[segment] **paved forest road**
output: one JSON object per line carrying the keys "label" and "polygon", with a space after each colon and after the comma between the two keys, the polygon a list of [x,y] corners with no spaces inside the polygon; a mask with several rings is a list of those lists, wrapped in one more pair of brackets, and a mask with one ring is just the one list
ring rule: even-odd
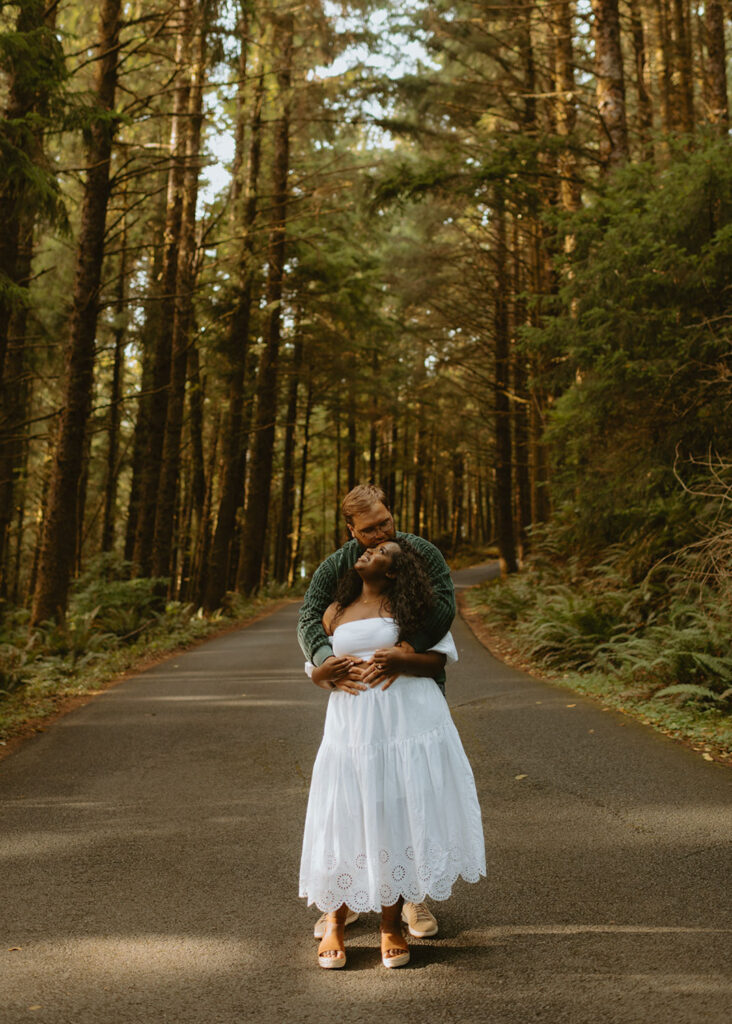
{"label": "paved forest road", "polygon": [[0,1022],[51,1024],[233,1024],[240,1021],[434,1024],[442,1021],[564,1024],[728,1024],[732,1018],[729,899],[731,772],[619,716],[511,670],[489,656],[460,621],[454,629],[462,660],[449,674],[448,698],[477,778],[488,849],[488,880],[472,887],[459,882],[451,902],[437,905],[442,937],[414,945],[411,967],[387,972],[378,963],[375,916],[349,929],[349,965],[341,972],[319,970],[311,930],[316,915],[297,898],[298,861],[309,774],[321,734],[326,695],[307,681],[295,637],[296,604],[244,630],[221,637],[125,682],[60,721],[0,765]]}

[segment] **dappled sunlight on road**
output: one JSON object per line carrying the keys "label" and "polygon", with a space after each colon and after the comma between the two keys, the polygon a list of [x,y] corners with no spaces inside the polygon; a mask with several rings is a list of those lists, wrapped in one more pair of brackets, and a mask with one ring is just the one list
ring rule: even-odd
{"label": "dappled sunlight on road", "polygon": [[209,694],[201,695],[154,695],[137,698],[138,702],[161,703],[178,703],[201,702],[214,704],[218,707],[246,707],[259,706],[266,707],[289,706],[312,706],[312,702],[299,700],[254,698],[243,695],[239,698],[233,698],[229,696],[217,696]]}
{"label": "dappled sunlight on road", "polygon": [[482,943],[506,936],[533,935],[537,936],[550,935],[560,935],[607,934],[653,935],[698,934],[723,935],[732,934],[732,929],[721,929],[704,927],[663,926],[604,923],[606,924],[547,924],[499,925],[486,929],[465,931],[461,933],[460,940],[466,943]]}
{"label": "dappled sunlight on road", "polygon": [[209,935],[174,935],[151,933],[142,933],[137,935],[94,935],[78,938],[66,938],[55,941],[32,942],[17,950],[13,962],[16,968],[32,968],[33,962],[46,967],[63,956],[65,974],[76,974],[86,982],[101,983],[106,979],[117,981],[127,978],[162,977],[178,978],[184,975],[222,974],[244,968],[251,963],[255,952],[254,943],[236,939],[225,939]]}

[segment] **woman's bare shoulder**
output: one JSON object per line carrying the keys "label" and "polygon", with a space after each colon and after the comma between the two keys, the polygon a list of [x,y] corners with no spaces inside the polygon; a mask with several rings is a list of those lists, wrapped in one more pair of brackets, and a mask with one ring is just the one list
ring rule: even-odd
{"label": "woman's bare shoulder", "polygon": [[328,635],[332,635],[334,630],[334,620],[335,620],[338,608],[337,604],[333,601],[326,609],[323,615],[322,620],[323,628]]}

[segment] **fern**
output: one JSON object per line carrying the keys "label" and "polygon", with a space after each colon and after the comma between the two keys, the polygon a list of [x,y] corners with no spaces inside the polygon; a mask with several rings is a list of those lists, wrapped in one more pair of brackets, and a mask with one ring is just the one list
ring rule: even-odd
{"label": "fern", "polygon": [[720,701],[724,699],[723,696],[706,687],[700,685],[686,684],[677,684],[668,686],[657,692],[654,696],[658,698],[662,697],[680,695],[705,699],[706,700]]}

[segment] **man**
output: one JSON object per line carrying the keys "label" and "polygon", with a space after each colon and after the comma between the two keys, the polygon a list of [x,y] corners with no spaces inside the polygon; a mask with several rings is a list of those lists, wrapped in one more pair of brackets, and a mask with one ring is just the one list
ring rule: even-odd
{"label": "man", "polygon": [[[442,555],[434,545],[420,537],[396,531],[383,490],[372,485],[358,485],[347,494],[342,503],[342,509],[351,539],[324,561],[314,573],[304,599],[298,622],[298,640],[304,655],[314,665],[319,666],[334,657],[331,640],[322,626],[323,613],[332,602],[337,582],[353,565],[366,548],[373,548],[398,536],[406,538],[422,556],[425,561],[434,592],[434,607],[418,634],[401,643],[418,652],[427,651],[439,641],[449,629],[456,612],[454,590],[449,569]],[[317,684],[326,689],[342,689],[355,694],[366,687],[382,684],[389,680],[375,665],[349,667],[345,663],[333,673],[330,681]],[[434,936],[438,929],[437,921],[424,903],[418,904],[404,902],[402,919],[414,937]],[[327,917],[324,913],[315,925],[315,938],[322,938]],[[350,910],[345,924],[353,923],[359,916]],[[445,672],[435,680],[444,693]]]}

